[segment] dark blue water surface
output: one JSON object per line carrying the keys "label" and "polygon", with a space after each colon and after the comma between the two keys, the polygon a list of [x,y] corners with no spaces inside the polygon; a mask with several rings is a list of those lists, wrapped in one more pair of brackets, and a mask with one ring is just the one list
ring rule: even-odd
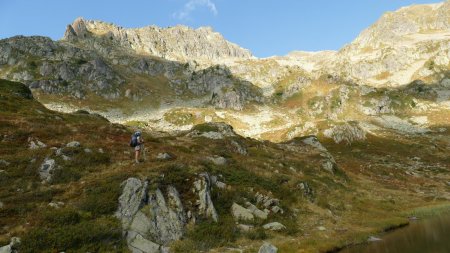
{"label": "dark blue water surface", "polygon": [[383,240],[366,244],[353,246],[340,251],[340,253],[450,253],[450,215],[441,215],[441,216],[415,221],[411,221],[410,225],[387,233],[379,238]]}

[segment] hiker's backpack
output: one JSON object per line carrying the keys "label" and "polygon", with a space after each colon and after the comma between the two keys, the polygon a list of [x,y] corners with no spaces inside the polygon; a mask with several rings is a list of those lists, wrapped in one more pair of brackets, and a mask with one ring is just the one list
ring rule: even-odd
{"label": "hiker's backpack", "polygon": [[138,141],[137,137],[139,137],[135,134],[134,133],[131,137],[130,143],[130,147],[136,147],[138,145]]}

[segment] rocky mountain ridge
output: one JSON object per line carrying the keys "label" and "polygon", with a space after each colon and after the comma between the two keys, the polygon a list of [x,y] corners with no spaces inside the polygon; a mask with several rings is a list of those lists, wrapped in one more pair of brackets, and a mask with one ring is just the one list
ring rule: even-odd
{"label": "rocky mountain ridge", "polygon": [[[441,125],[443,121],[432,116],[433,109],[446,115],[450,107],[450,76],[449,1],[438,4],[410,6],[384,15],[380,20],[360,34],[356,40],[338,51],[306,52],[293,52],[286,56],[258,59],[208,28],[191,29],[183,26],[165,28],[149,27],[130,29],[99,21],[90,21],[79,18],[69,25],[62,40],[56,41],[42,37],[14,37],[0,41],[0,77],[24,82],[30,87],[37,98],[51,108],[63,111],[82,109],[102,114],[114,122],[135,122],[157,130],[185,130],[197,123],[223,121],[234,126],[239,133],[248,136],[273,140],[285,140],[300,135],[321,133],[346,122],[384,123],[383,116],[396,117],[397,129],[411,129],[411,126],[397,126],[409,121],[411,117],[427,118],[426,124],[415,127],[431,127]],[[310,132],[324,123],[324,119],[329,121],[319,132]]]}
{"label": "rocky mountain ridge", "polygon": [[174,27],[162,28],[155,26],[149,26],[141,28],[124,28],[108,23],[100,21],[86,20],[82,18],[77,18],[72,24],[68,25],[66,31],[62,40],[73,42],[80,40],[88,40],[102,37],[110,40],[113,45],[117,45],[123,48],[131,50],[138,54],[155,56],[174,61],[185,62],[194,60],[201,61],[216,61],[224,59],[245,59],[252,58],[250,51],[242,48],[235,44],[225,40],[221,34],[213,31],[211,27],[201,27],[197,29],[193,29],[186,26],[180,25]]}

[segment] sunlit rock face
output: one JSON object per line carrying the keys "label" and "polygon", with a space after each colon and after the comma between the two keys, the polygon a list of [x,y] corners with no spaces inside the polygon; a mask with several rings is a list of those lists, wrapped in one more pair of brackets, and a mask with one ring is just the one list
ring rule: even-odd
{"label": "sunlit rock face", "polygon": [[85,20],[82,18],[77,18],[72,24],[68,26],[63,39],[69,41],[98,39],[102,37],[108,39],[113,45],[127,48],[139,53],[161,57],[169,60],[173,60],[185,62],[192,59],[203,60],[216,60],[230,58],[251,58],[252,56],[249,50],[244,49],[233,43],[226,41],[221,34],[213,31],[211,27],[202,27],[195,29],[180,25],[174,27],[164,28],[153,26],[132,29],[120,27],[113,24],[97,21]]}

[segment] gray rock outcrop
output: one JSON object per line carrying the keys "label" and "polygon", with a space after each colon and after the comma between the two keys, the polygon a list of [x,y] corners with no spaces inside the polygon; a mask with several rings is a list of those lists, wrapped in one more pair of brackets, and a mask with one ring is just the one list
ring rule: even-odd
{"label": "gray rock outcrop", "polygon": [[259,205],[263,206],[265,208],[264,212],[268,212],[265,210],[269,210],[269,209],[274,213],[284,213],[284,211],[283,209],[279,207],[280,203],[279,199],[276,199],[258,192],[255,195],[256,200],[256,204]]}
{"label": "gray rock outcrop", "polygon": [[10,244],[0,247],[0,253],[15,253],[17,252],[16,248],[18,247],[21,242],[20,238],[17,237],[13,237],[10,242]]}
{"label": "gray rock outcrop", "polygon": [[227,161],[224,157],[220,156],[214,156],[212,157],[208,157],[206,158],[214,164],[217,165],[224,165],[228,162]]}
{"label": "gray rock outcrop", "polygon": [[338,125],[335,126],[331,128],[324,131],[324,135],[329,138],[332,138],[335,142],[336,143],[340,143],[342,142],[348,145],[356,141],[361,141],[366,139],[366,133],[364,129],[357,123],[359,122],[345,122],[345,123]]}
{"label": "gray rock outcrop", "polygon": [[254,229],[254,226],[252,225],[241,224],[237,224],[237,228],[241,231],[246,232],[250,231]]}
{"label": "gray rock outcrop", "polygon": [[178,191],[173,187],[168,185],[165,198],[161,189],[157,189],[153,192],[149,192],[148,183],[135,178],[128,178],[122,185],[123,189],[119,201],[119,206],[116,215],[122,222],[122,227],[126,235],[127,242],[129,247],[132,252],[142,253],[151,252],[159,253],[165,251],[168,244],[173,241],[178,240],[183,236],[186,223],[186,216]]}
{"label": "gray rock outcrop", "polygon": [[233,217],[237,220],[250,221],[254,220],[254,216],[252,212],[249,210],[235,203],[232,204],[231,210]]}
{"label": "gray rock outcrop", "polygon": [[282,224],[278,222],[271,222],[273,223],[268,223],[264,225],[263,226],[264,229],[275,231],[278,231],[286,229],[286,227]]}
{"label": "gray rock outcrop", "polygon": [[122,222],[122,227],[128,227],[136,213],[146,204],[148,198],[147,194],[148,186],[148,182],[146,181],[142,182],[142,181],[136,178],[130,178],[122,183],[122,193],[119,199],[119,204],[118,209],[116,215]]}
{"label": "gray rock outcrop", "polygon": [[313,201],[315,197],[314,192],[312,188],[309,184],[308,182],[301,182],[298,184],[298,188],[302,191],[304,196],[310,201],[312,202]]}
{"label": "gray rock outcrop", "polygon": [[29,149],[34,150],[47,147],[48,146],[39,140],[37,139],[30,138],[29,141]]}
{"label": "gray rock outcrop", "polygon": [[167,190],[167,202],[159,188],[153,193],[149,195],[148,203],[140,210],[136,213],[130,226],[128,232],[128,240],[134,241],[138,234],[152,239],[153,242],[162,245],[166,245],[171,242],[179,239],[183,236],[186,219],[183,207],[177,191],[174,187],[169,186]]}
{"label": "gray rock outcrop", "polygon": [[80,147],[82,145],[77,141],[73,141],[68,143],[67,142],[66,147],[72,147],[72,148],[76,147]]}
{"label": "gray rock outcrop", "polygon": [[369,239],[368,237],[367,242],[375,242],[382,241],[382,239],[374,236],[369,236]]}
{"label": "gray rock outcrop", "polygon": [[220,109],[229,108],[236,110],[241,110],[244,108],[246,101],[244,96],[238,92],[233,90],[234,91],[223,92],[213,93],[213,96],[211,102],[216,108],[222,108]]}
{"label": "gray rock outcrop", "polygon": [[234,152],[235,152],[242,155],[247,155],[248,153],[247,149],[244,146],[244,145],[234,140],[233,139],[230,143]]}
{"label": "gray rock outcrop", "polygon": [[166,153],[158,153],[157,157],[155,157],[159,160],[169,160],[173,158],[170,154]]}
{"label": "gray rock outcrop", "polygon": [[4,161],[6,160],[1,159],[0,162],[0,166],[2,167],[6,167],[10,165],[10,162]]}
{"label": "gray rock outcrop", "polygon": [[55,160],[53,159],[46,158],[42,164],[39,169],[39,174],[41,179],[47,182],[50,182],[52,178],[52,176],[54,172],[57,167]]}
{"label": "gray rock outcrop", "polygon": [[134,237],[130,238],[127,239],[128,246],[132,253],[162,253],[161,248],[161,246],[149,240],[145,239],[142,235],[138,234],[137,233]]}
{"label": "gray rock outcrop", "polygon": [[265,212],[259,209],[256,206],[249,202],[247,202],[246,205],[248,210],[250,210],[255,217],[263,220],[267,219],[268,215],[268,212]]}
{"label": "gray rock outcrop", "polygon": [[210,177],[208,173],[201,173],[198,179],[194,182],[194,186],[193,191],[198,195],[198,199],[197,203],[199,215],[206,216],[204,217],[211,218],[217,222],[218,220],[218,215],[216,210],[211,199],[211,181]]}

